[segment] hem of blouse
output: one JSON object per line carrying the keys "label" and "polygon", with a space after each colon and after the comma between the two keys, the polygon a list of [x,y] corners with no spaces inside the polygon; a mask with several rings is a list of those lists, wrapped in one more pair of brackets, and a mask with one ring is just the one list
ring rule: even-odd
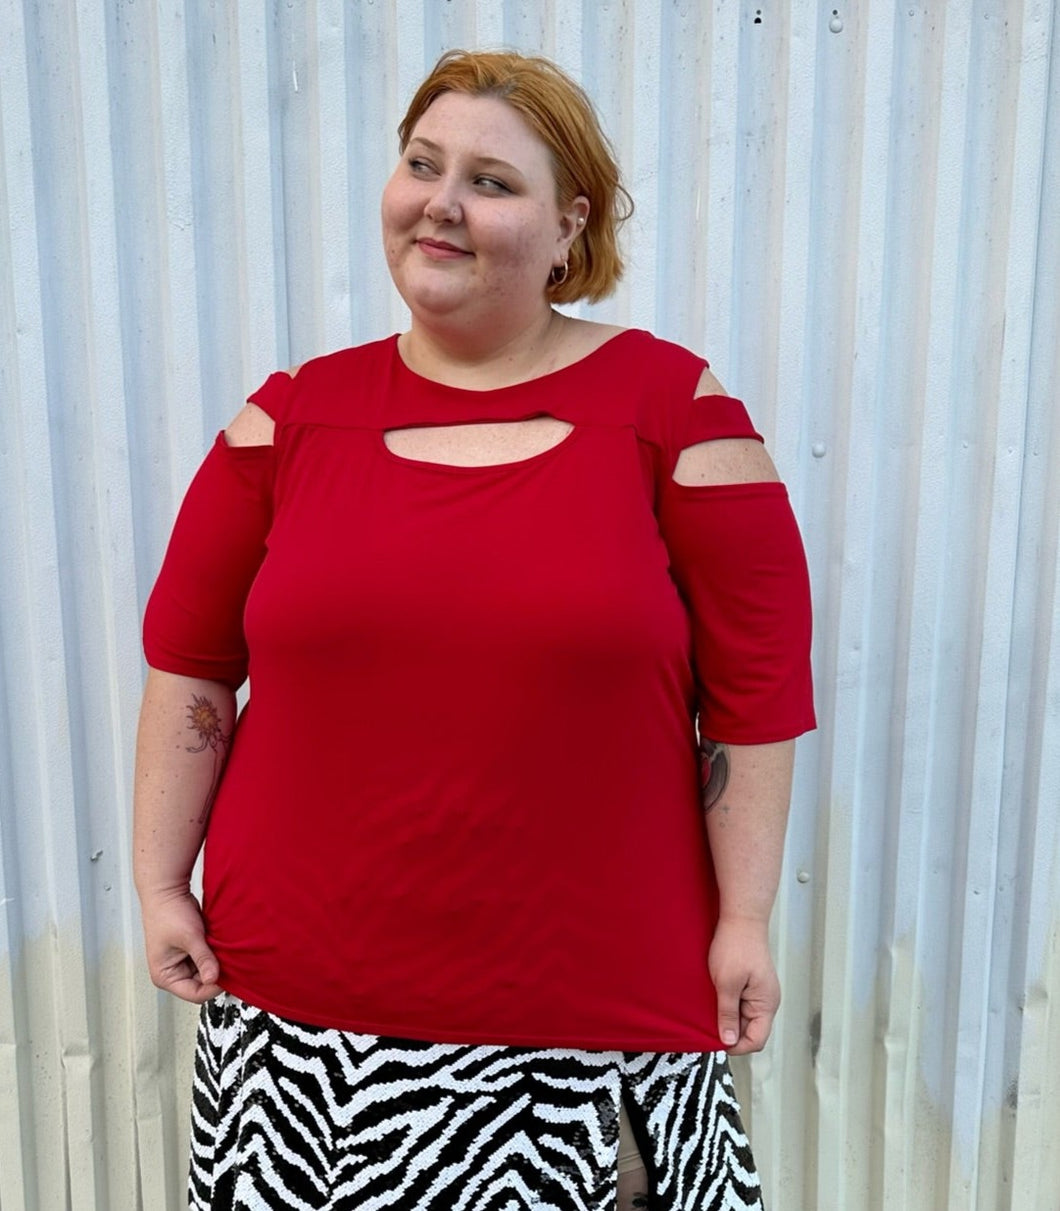
{"label": "hem of blouse", "polygon": [[758,496],[788,496],[787,487],[782,481],[772,480],[756,480],[716,483],[703,485],[685,484],[671,478],[668,488],[677,494],[703,498]]}
{"label": "hem of blouse", "polygon": [[266,443],[232,444],[227,440],[224,428],[218,432],[214,442],[214,447],[225,451],[232,457],[236,459],[261,458],[272,455],[275,447],[275,443]]}
{"label": "hem of blouse", "polygon": [[797,724],[786,725],[776,730],[766,733],[764,738],[757,737],[752,739],[736,738],[723,727],[720,735],[715,735],[708,720],[703,724],[710,739],[716,743],[740,746],[753,746],[784,742],[796,739],[819,728],[815,715]]}
{"label": "hem of blouse", "polygon": [[193,666],[178,659],[171,659],[164,654],[160,655],[153,649],[149,651],[144,645],[144,660],[149,669],[156,671],[203,681],[207,681],[221,685],[235,693],[239,690],[248,679],[248,675],[245,671],[241,672],[238,681],[233,677],[216,676],[217,670],[202,671],[202,666]]}
{"label": "hem of blouse", "polygon": [[436,1044],[462,1044],[480,1046],[523,1047],[537,1049],[560,1049],[617,1052],[676,1052],[702,1053],[726,1050],[718,1035],[707,1033],[695,1040],[679,1036],[667,1036],[629,1041],[629,1035],[622,1040],[600,1039],[574,1041],[572,1036],[549,1037],[540,1035],[492,1034],[486,1031],[444,1029],[426,1034],[411,1033],[393,1026],[356,1019],[302,1012],[270,998],[257,996],[253,991],[235,981],[221,980],[220,985],[224,991],[253,1007],[292,1022],[352,1033]]}

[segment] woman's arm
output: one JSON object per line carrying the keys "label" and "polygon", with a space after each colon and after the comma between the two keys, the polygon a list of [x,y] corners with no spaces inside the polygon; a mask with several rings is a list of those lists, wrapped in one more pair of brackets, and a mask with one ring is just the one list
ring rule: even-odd
{"label": "woman's arm", "polygon": [[[247,594],[260,565],[270,518],[271,450],[234,450],[230,447],[269,447],[273,438],[274,420],[256,404],[247,404],[225,431],[225,444],[213,447],[185,495],[145,618],[144,637],[149,664],[181,668],[186,675],[149,669],[138,733],[134,805],[134,876],[141,903],[149,969],[156,986],[197,1004],[218,993],[219,964],[206,943],[200,908],[188,885],[232,740],[236,712],[234,690],[246,676],[247,655],[241,622]],[[291,376],[273,375],[262,390],[274,407],[284,407],[282,394]]]}
{"label": "woman's arm", "polygon": [[138,729],[134,799],[133,870],[141,907],[150,978],[159,988],[198,1004],[218,993],[219,964],[207,944],[199,905],[190,891],[189,881],[231,743],[235,720],[235,694],[223,684],[149,669]]}
{"label": "woman's arm", "polygon": [[719,918],[709,956],[709,969],[718,994],[719,1031],[731,1055],[761,1050],[767,1040],[780,1000],[780,988],[769,948],[768,927],[779,880],[791,788],[794,740],[762,745],[702,745],[711,762],[711,777],[704,777],[704,803],[708,836],[720,894]]}
{"label": "woman's arm", "polygon": [[[737,693],[736,704],[720,712],[728,729],[777,729],[781,737],[813,725],[808,696],[808,591],[800,543],[785,501],[777,493],[777,472],[762,443],[746,437],[700,441],[680,451],[673,474],[685,509],[701,506],[700,542],[677,540],[679,573],[694,609],[704,610],[700,670],[709,689],[717,690],[719,672],[727,694]],[[709,719],[701,743],[706,828],[720,893],[719,919],[709,955],[709,969],[718,994],[719,1032],[732,1055],[758,1051],[766,1044],[780,1000],[780,988],[768,944],[768,925],[779,881],[791,789],[794,742],[718,744],[709,736]],[[708,370],[701,375],[696,396],[724,395],[724,389]],[[762,492],[714,497],[711,493],[731,493],[736,485],[760,485]],[[717,701],[711,701],[707,713],[718,717]],[[741,697],[747,686],[754,687],[749,700]]]}

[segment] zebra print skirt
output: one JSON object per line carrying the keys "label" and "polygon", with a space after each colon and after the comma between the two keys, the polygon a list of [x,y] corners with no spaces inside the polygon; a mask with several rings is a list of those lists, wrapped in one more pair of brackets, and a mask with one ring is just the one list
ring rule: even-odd
{"label": "zebra print skirt", "polygon": [[647,1190],[629,1205],[658,1211],[762,1211],[760,1184],[740,1118],[725,1053],[653,1053],[430,1043],[347,1032],[290,1022],[224,994],[203,1006],[195,1060],[189,1206],[200,1211],[615,1211],[620,1105],[624,1105],[645,1166]]}

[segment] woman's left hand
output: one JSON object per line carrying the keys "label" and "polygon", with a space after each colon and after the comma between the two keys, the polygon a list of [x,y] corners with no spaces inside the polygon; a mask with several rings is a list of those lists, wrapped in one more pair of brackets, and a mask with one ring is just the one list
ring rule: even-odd
{"label": "woman's left hand", "polygon": [[709,971],[717,992],[719,1029],[724,1044],[730,1056],[760,1051],[768,1039],[780,1001],[780,986],[768,944],[768,923],[755,920],[721,918],[718,923],[709,954]]}

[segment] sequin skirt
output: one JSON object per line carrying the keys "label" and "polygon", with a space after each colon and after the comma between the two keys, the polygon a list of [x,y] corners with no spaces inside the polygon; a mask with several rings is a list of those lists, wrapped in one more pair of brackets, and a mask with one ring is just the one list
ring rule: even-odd
{"label": "sequin skirt", "polygon": [[429,1043],[302,1025],[252,1007],[224,993],[203,1007],[195,1059],[189,1204],[193,1211],[547,1211],[616,1211],[620,1107],[624,1107],[645,1166],[646,1189],[628,1205],[661,1211],[763,1211],[759,1181],[741,1121],[725,1053],[659,1053]]}

